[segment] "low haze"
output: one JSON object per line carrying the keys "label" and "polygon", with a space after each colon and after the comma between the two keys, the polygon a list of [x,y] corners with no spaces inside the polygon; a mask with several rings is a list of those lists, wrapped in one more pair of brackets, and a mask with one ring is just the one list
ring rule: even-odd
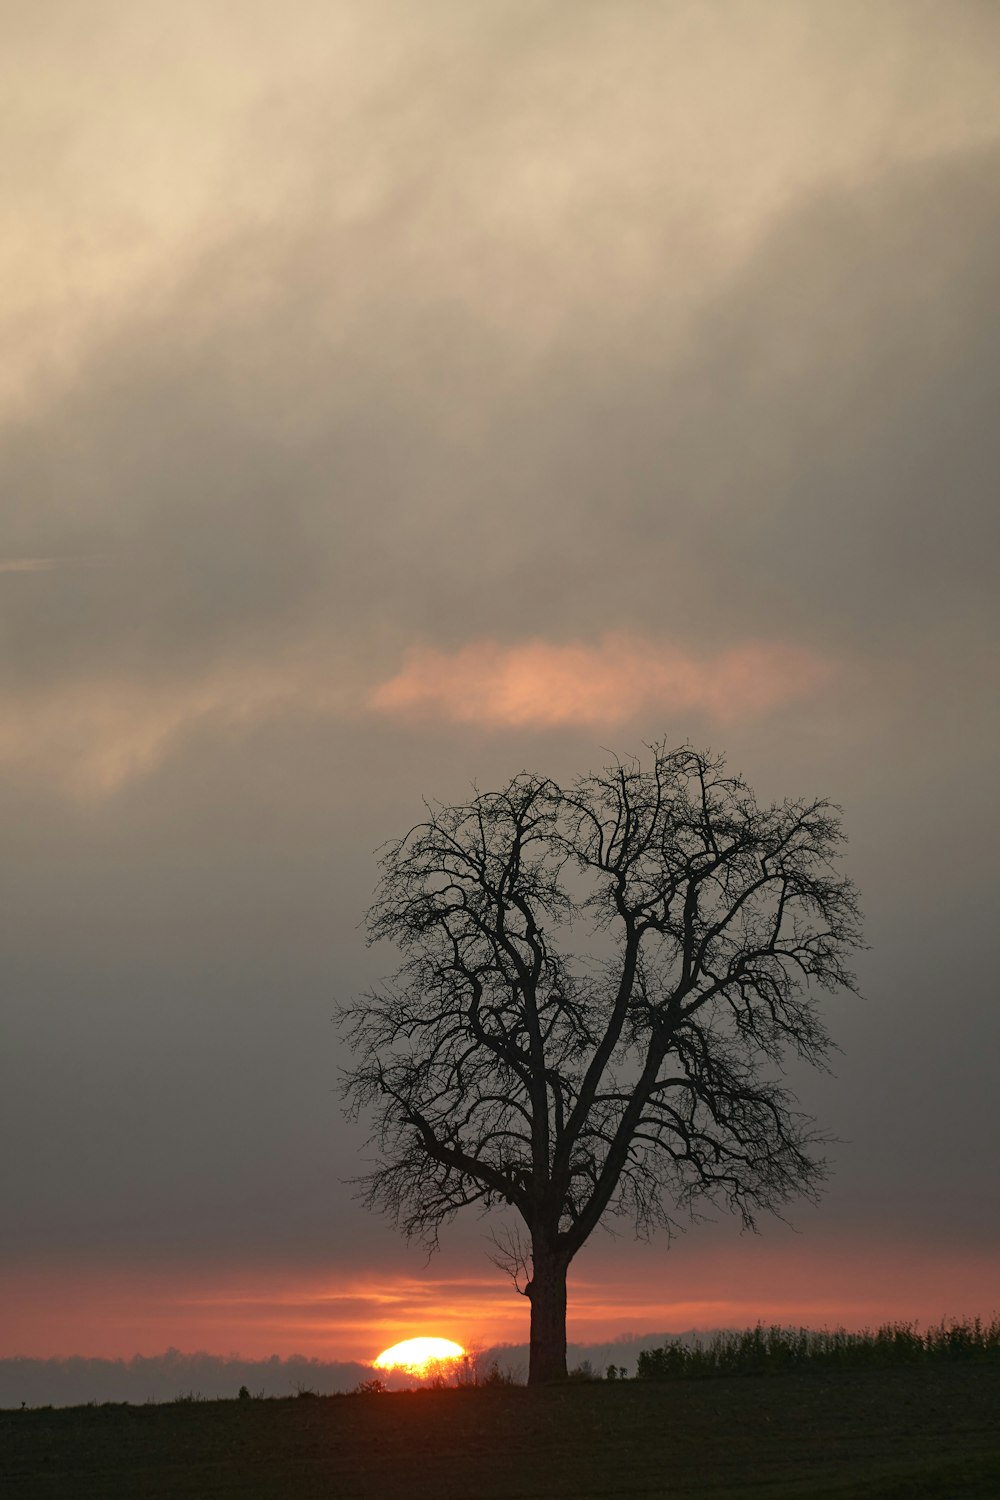
{"label": "low haze", "polygon": [[431,1262],[351,1197],[366,1131],[342,1119],[334,1007],[397,963],[363,939],[379,844],[417,821],[423,796],[454,802],[527,769],[568,779],[662,739],[721,750],[763,798],[820,794],[844,806],[849,872],[866,906],[863,996],[823,1000],[839,1054],[832,1076],[792,1073],[802,1103],[838,1138],[829,1188],[752,1238],[723,1216],[671,1242],[596,1235],[570,1270],[569,1338],[590,1346],[653,1330],[991,1313],[999,1304],[995,950],[1000,244],[1000,9],[977,0],[600,5],[582,0],[268,2],[1,0],[4,200],[0,206],[0,518],[2,925],[0,1356],[124,1358],[182,1350],[366,1362],[394,1340],[425,1332],[480,1346],[525,1342],[528,1305],[490,1264],[483,1220],[458,1221]]}

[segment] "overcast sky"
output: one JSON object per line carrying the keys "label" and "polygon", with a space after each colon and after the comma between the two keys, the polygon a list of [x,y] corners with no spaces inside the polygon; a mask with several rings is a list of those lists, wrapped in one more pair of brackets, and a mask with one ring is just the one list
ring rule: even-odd
{"label": "overcast sky", "polygon": [[375,881],[374,848],[415,821],[423,795],[454,801],[525,768],[568,778],[659,738],[722,750],[763,796],[824,795],[842,803],[872,948],[860,965],[865,998],[823,1002],[842,1051],[833,1078],[794,1077],[805,1105],[842,1139],[825,1201],[750,1242],[726,1222],[646,1247],[600,1238],[577,1261],[570,1338],[781,1317],[839,1321],[991,1311],[997,1302],[996,683],[1000,337],[1000,7],[975,0],[677,0],[339,0],[0,1],[0,428],[2,951],[2,1354],[122,1354],[178,1347],[366,1358],[408,1332],[523,1341],[528,1309],[487,1263],[481,1222],[457,1227],[431,1266],[349,1197],[365,1134],[340,1118],[334,1004],[395,965],[358,931]]}

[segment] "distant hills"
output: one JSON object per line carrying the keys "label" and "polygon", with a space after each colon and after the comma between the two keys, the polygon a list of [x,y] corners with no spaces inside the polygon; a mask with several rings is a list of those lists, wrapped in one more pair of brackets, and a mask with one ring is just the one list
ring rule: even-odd
{"label": "distant hills", "polygon": [[[323,1395],[350,1391],[374,1374],[371,1366],[360,1362],[328,1361],[297,1355],[257,1360],[203,1353],[184,1353],[172,1348],[160,1355],[115,1359],[81,1357],[42,1359],[23,1357],[0,1358],[0,1408],[79,1405],[91,1402],[168,1402],[184,1395],[209,1399],[236,1397],[242,1385],[254,1396],[289,1396],[306,1389]],[[639,1350],[659,1346],[669,1337],[695,1337],[692,1331],[683,1335],[660,1333],[625,1335],[611,1343],[569,1345],[569,1369],[588,1363],[596,1374],[603,1374],[610,1363],[634,1373]],[[528,1346],[501,1344],[473,1352],[483,1374],[493,1365],[523,1380],[527,1369]],[[387,1384],[400,1388],[413,1383],[405,1376],[389,1376]]]}

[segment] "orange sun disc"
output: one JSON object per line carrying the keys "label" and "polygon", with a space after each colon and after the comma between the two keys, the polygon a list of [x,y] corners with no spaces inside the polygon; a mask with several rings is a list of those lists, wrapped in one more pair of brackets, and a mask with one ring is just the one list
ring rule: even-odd
{"label": "orange sun disc", "polygon": [[436,1366],[462,1358],[465,1352],[462,1346],[450,1340],[432,1337],[418,1337],[403,1341],[383,1351],[373,1362],[376,1368],[387,1370],[393,1369],[416,1375],[425,1375]]}

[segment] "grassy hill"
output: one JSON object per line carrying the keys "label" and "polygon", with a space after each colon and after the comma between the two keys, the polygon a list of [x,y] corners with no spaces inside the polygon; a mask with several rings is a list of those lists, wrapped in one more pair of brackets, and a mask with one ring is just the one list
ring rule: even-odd
{"label": "grassy hill", "polygon": [[185,1400],[158,1406],[113,1405],[0,1412],[0,1491],[7,1500],[283,1500],[345,1500],[355,1496],[394,1500],[527,1500],[531,1497],[747,1497],[763,1500],[821,1497],[858,1500],[1000,1495],[1000,1365],[957,1362],[923,1366],[648,1381],[574,1382],[548,1388],[494,1387],[244,1401]]}

